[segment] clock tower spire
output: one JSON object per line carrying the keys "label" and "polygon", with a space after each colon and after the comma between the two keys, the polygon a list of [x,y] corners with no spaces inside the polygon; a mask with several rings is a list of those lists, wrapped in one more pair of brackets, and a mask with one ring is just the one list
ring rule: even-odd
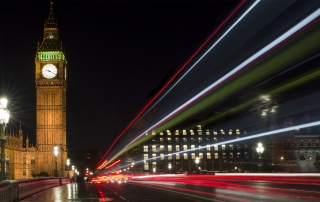
{"label": "clock tower spire", "polygon": [[[42,42],[38,44],[35,61],[35,73],[36,95],[36,134],[38,153],[38,158],[36,161],[38,173],[45,172],[52,176],[58,172],[58,176],[66,176],[65,167],[67,156],[66,133],[66,101],[67,79],[66,75],[67,71],[67,61],[63,51],[62,44],[59,38],[58,24],[54,17],[53,2],[50,0],[50,9],[48,18],[44,24],[44,32]],[[54,157],[54,147],[58,145],[58,155]],[[56,173],[55,165],[58,165]]]}

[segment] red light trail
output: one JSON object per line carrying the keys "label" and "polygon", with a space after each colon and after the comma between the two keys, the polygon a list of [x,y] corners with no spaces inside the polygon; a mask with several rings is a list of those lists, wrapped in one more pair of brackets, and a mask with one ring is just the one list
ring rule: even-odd
{"label": "red light trail", "polygon": [[235,12],[239,10],[240,7],[244,4],[246,0],[242,0],[242,1],[231,13],[218,27],[207,39],[197,50],[187,61],[167,82],[158,92],[145,106],[141,111],[127,126],[116,139],[109,148],[102,158],[98,163],[99,167],[98,165],[99,168],[102,160],[103,162],[103,160],[113,147],[115,144],[120,138],[133,124],[145,111],[158,97],[167,87],[176,77],[190,62],[202,49],[217,32],[221,29],[223,25],[227,23],[231,17],[235,14]]}

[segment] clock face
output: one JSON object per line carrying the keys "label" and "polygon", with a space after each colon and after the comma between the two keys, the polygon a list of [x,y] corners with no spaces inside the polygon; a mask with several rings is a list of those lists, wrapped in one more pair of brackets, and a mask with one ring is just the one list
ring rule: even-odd
{"label": "clock face", "polygon": [[50,79],[55,77],[57,73],[57,69],[55,65],[51,64],[46,64],[42,69],[42,75],[46,78]]}

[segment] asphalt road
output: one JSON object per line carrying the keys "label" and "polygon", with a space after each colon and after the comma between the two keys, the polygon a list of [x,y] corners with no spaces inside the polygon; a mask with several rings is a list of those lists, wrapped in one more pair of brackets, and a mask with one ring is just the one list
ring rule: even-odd
{"label": "asphalt road", "polygon": [[320,201],[320,193],[319,184],[310,184],[306,183],[293,184],[289,182],[252,182],[230,181],[222,181],[196,180],[188,183],[144,181],[139,181],[124,183],[103,183],[99,184],[83,183],[75,183],[53,188],[39,193],[21,201],[31,201],[62,201],[82,202],[91,201],[117,201],[138,202],[147,201],[162,202],[181,201],[185,202],[194,201],[242,201],[264,201],[283,202]]}

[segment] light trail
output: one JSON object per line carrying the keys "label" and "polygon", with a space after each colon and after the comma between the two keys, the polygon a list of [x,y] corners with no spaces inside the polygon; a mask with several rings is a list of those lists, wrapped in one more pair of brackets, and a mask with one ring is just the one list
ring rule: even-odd
{"label": "light trail", "polygon": [[261,58],[265,54],[277,47],[280,43],[284,42],[290,37],[301,29],[306,26],[314,20],[319,17],[320,13],[320,9],[317,9],[316,11],[311,14],[306,18],[286,32],[266,46],[256,53],[243,62],[235,68],[225,75],[203,90],[195,96],[179,107],[170,113],[157,123],[155,124],[143,133],[141,134],[129,143],[126,147],[127,147],[136,141],[149,131],[151,131],[159,125],[172,117],[182,110],[214,89],[219,86],[223,83],[231,78],[241,71],[246,68],[256,60]]}
{"label": "light trail", "polygon": [[[128,125],[121,133],[112,144],[110,147],[99,162],[98,163],[99,166],[97,167],[101,167],[101,163],[113,147],[118,140],[133,124],[133,123],[137,121],[138,119],[145,111],[154,101],[167,87],[176,77],[189,63],[200,51],[209,41],[221,28],[234,14],[244,3],[247,0],[243,0],[231,13],[218,27],[209,37],[197,50],[181,68],[174,74],[171,78],[147,104],[141,111]],[[261,0],[259,0],[255,2],[259,2]],[[251,8],[250,10],[253,8],[249,7]],[[170,91],[172,89],[171,87]],[[181,80],[180,78],[179,81]]]}
{"label": "light trail", "polygon": [[146,113],[150,111],[151,109],[155,107],[155,105],[159,103],[176,85],[195,67],[215,46],[234,28],[254,7],[261,1],[259,0],[257,0],[242,14],[234,24],[232,24],[230,28],[214,43],[199,59],[183,74],[173,85],[169,90],[165,92],[161,98],[151,107],[150,108]]}
{"label": "light trail", "polygon": [[[320,125],[320,121],[314,121],[316,122],[305,123],[307,124],[302,124],[285,128],[256,134],[231,140],[223,141],[223,142],[206,145],[205,147],[199,147],[192,149],[190,149],[173,153],[171,155],[179,154],[197,150],[205,148],[208,146],[212,147],[226,144],[233,143],[241,141],[248,140],[261,137],[272,135],[276,134],[290,131],[294,130],[298,128],[300,129],[302,128],[306,128],[315,126]],[[144,160],[134,162],[136,163],[142,163],[145,161],[147,161],[161,158],[161,156],[157,156],[155,157]],[[120,167],[123,168],[124,168],[128,166],[127,164],[126,166]],[[168,155],[164,155],[164,157],[169,155],[167,154]]]}
{"label": "light trail", "polygon": [[[319,22],[320,19],[318,19],[314,21],[307,26],[300,30],[298,30],[300,31],[294,34],[296,35],[312,25],[318,22]],[[312,76],[313,79],[314,76],[318,76],[316,75],[312,74],[314,75],[309,75],[307,76],[310,80]],[[297,81],[292,82],[296,84],[292,84],[292,83],[288,86],[291,87],[294,85],[297,85]],[[123,153],[123,150],[119,152],[114,156],[117,156],[121,154],[122,151]],[[300,78],[298,83],[301,82],[305,82],[301,80],[302,79]],[[128,146],[124,149],[128,149],[126,148],[133,145],[133,144],[131,145],[126,145]],[[114,157],[110,160],[112,161],[115,157]],[[284,88],[283,86],[280,90],[282,89],[283,90],[282,88]],[[306,79],[305,77],[304,79]],[[274,92],[273,90],[272,92]],[[149,129],[150,131],[150,128]]]}

